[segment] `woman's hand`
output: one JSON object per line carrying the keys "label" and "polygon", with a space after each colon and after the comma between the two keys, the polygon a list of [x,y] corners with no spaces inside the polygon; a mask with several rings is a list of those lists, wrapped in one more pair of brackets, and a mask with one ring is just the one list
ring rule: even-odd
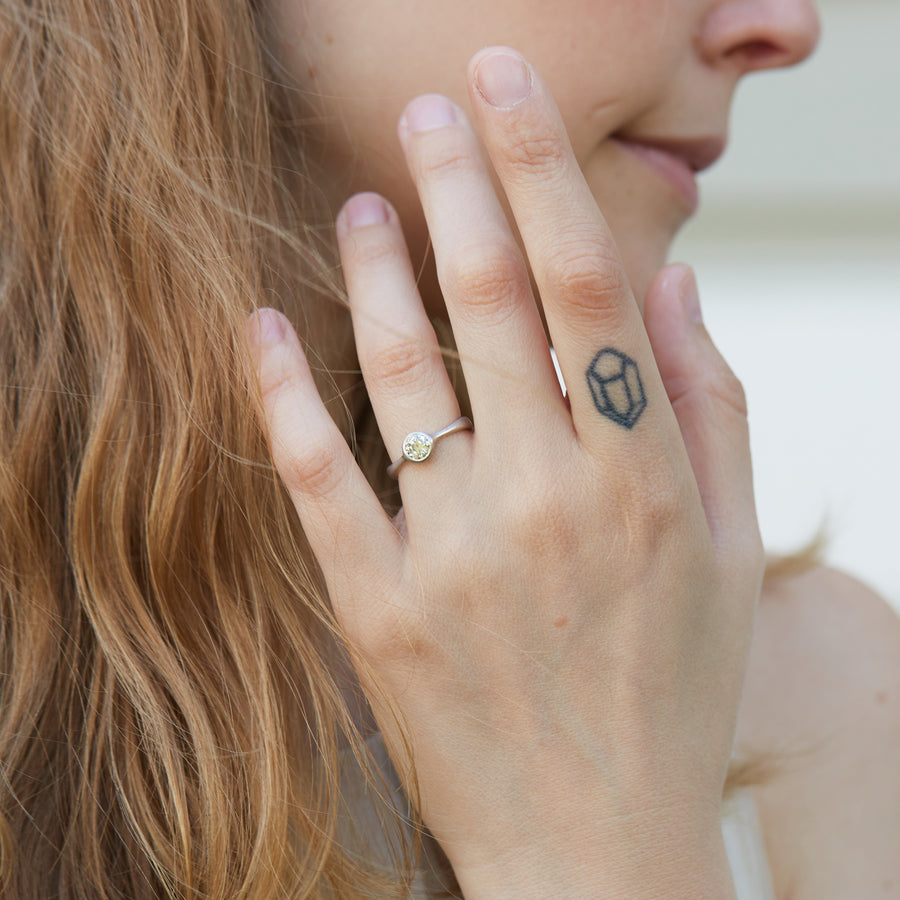
{"label": "woman's hand", "polygon": [[[650,288],[644,326],[610,233],[573,157],[559,114],[542,80],[511,50],[479,52],[470,65],[470,93],[477,126],[514,214],[569,393],[562,397],[526,266],[463,112],[439,96],[420,97],[409,105],[400,126],[401,141],[429,223],[444,298],[458,344],[476,428],[444,437],[424,464],[404,463],[399,474],[404,509],[394,522],[387,517],[317,395],[298,340],[279,315],[259,312],[252,330],[273,456],[324,572],[336,615],[360,657],[359,673],[401,775],[414,760],[423,818],[443,846],[467,897],[728,897],[732,892],[719,824],[721,791],[730,753],[763,562],[753,502],[746,418],[741,389],[699,323],[693,278],[683,266],[664,270]],[[437,432],[461,415],[419,296],[397,215],[375,194],[350,199],[337,224],[361,366],[383,438],[394,458],[409,431]]]}

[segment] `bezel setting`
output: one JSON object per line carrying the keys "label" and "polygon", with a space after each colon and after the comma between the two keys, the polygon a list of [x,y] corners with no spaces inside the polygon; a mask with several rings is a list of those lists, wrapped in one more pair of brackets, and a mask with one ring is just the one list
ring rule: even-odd
{"label": "bezel setting", "polygon": [[404,438],[402,449],[403,457],[409,461],[415,463],[425,461],[431,454],[434,444],[434,440],[432,436],[423,432],[412,432]]}

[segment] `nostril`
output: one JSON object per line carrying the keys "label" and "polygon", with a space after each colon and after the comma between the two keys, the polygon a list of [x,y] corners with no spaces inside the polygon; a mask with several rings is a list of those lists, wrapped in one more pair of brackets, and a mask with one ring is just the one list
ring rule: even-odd
{"label": "nostril", "polygon": [[740,62],[742,68],[750,70],[775,67],[784,62],[786,54],[783,49],[770,42],[763,40],[756,40],[744,43],[734,48],[727,54],[728,58]]}

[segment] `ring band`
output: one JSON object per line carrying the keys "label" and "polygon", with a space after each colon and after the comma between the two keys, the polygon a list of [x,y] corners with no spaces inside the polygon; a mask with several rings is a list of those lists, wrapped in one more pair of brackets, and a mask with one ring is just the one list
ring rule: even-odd
{"label": "ring band", "polygon": [[405,437],[402,447],[402,455],[387,467],[387,474],[394,478],[398,477],[398,470],[407,461],[417,463],[424,462],[431,454],[434,446],[438,439],[459,431],[474,429],[472,420],[466,416],[462,416],[435,434],[429,434],[418,431],[411,432]]}

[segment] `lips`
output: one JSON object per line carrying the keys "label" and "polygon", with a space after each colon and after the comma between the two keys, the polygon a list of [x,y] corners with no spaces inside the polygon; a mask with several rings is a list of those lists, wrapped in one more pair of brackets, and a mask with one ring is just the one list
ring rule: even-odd
{"label": "lips", "polygon": [[611,138],[625,150],[652,168],[674,188],[692,215],[699,205],[699,192],[695,174],[709,168],[724,153],[725,141],[720,137],[707,137],[686,139],[656,138],[618,133]]}

